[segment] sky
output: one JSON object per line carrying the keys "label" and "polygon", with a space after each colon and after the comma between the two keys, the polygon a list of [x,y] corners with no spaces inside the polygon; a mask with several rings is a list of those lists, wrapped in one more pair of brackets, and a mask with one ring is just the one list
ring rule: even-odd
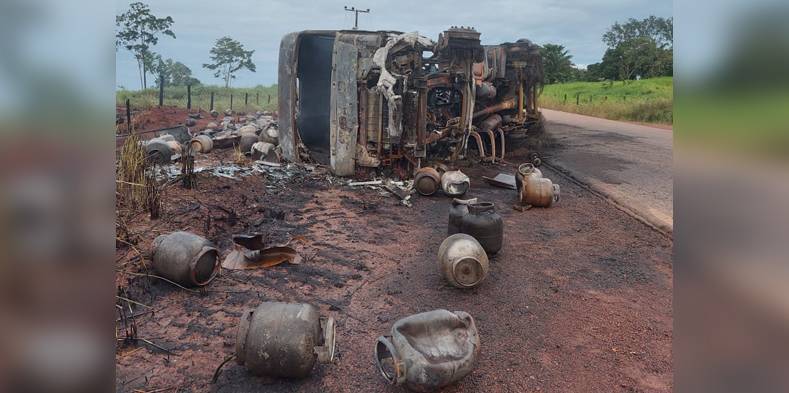
{"label": "sky", "polygon": [[[209,51],[219,37],[229,36],[239,41],[249,50],[254,50],[253,60],[258,72],[239,71],[233,85],[239,87],[275,84],[277,79],[278,48],[281,38],[287,33],[301,30],[346,29],[353,27],[354,13],[344,11],[343,6],[354,6],[359,9],[370,9],[371,13],[359,15],[359,28],[366,30],[416,31],[436,41],[439,33],[453,25],[475,27],[481,34],[482,44],[495,44],[527,38],[539,44],[552,43],[564,45],[573,57],[573,62],[582,67],[599,61],[606,49],[600,38],[608,27],[618,21],[649,16],[672,17],[672,0],[504,0],[483,2],[463,0],[441,1],[436,0],[358,1],[234,0],[228,3],[196,0],[159,0],[146,2],[157,17],[171,16],[175,22],[173,28],[177,38],[162,37],[153,51],[186,64],[203,84],[220,84],[221,80],[201,66],[209,60]],[[120,47],[116,53],[116,87],[138,89],[140,84],[135,60],[127,50]],[[122,13],[133,0],[116,0],[116,14]]]}

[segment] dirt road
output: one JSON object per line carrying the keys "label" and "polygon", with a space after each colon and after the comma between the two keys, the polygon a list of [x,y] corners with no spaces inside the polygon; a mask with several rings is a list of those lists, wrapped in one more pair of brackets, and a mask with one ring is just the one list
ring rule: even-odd
{"label": "dirt road", "polygon": [[[278,171],[235,179],[200,174],[197,190],[186,190],[175,184],[163,194],[164,217],[152,222],[143,214],[122,215],[135,246],[145,253],[157,234],[186,229],[210,238],[225,255],[231,247],[230,234],[262,231],[275,241],[301,235],[305,240],[302,263],[248,271],[224,271],[201,293],[186,292],[163,281],[132,274],[145,271],[134,250],[120,243],[116,251],[119,272],[116,279],[121,295],[152,308],[123,303],[142,315],[136,318],[136,335],[170,351],[143,344],[119,345],[116,355],[116,390],[120,392],[168,390],[184,392],[401,392],[405,390],[387,385],[374,366],[373,352],[376,337],[387,333],[394,321],[409,314],[440,308],[468,311],[476,320],[483,346],[474,372],[443,392],[666,392],[672,390],[672,242],[579,186],[565,182],[548,168],[544,172],[562,185],[562,199],[555,207],[521,212],[512,209],[516,192],[486,185],[480,177],[515,171],[513,165],[464,167],[473,180],[468,196],[494,202],[505,223],[505,247],[492,259],[490,276],[476,289],[460,290],[448,286],[437,270],[436,252],[445,235],[449,197],[414,197],[413,207],[402,206],[392,195],[364,188],[351,189],[318,172],[297,174],[282,179]],[[210,381],[215,369],[233,350],[238,321],[243,311],[267,300],[313,303],[338,320],[338,359],[335,364],[319,366],[308,379],[294,381],[249,376],[244,368],[230,361],[214,385]],[[230,162],[230,152],[220,152],[223,161]]]}
{"label": "dirt road", "polygon": [[673,232],[673,134],[670,130],[544,109],[543,113],[547,121],[545,131],[553,139],[544,153],[548,163],[570,174],[593,189],[609,197],[621,205],[635,212],[651,223],[667,232]]}

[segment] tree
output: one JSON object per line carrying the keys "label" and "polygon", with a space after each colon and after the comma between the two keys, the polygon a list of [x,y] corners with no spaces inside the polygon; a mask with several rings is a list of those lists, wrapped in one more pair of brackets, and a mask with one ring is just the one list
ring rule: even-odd
{"label": "tree", "polygon": [[169,83],[176,86],[195,85],[199,85],[200,81],[193,77],[191,69],[182,63],[171,59],[169,59],[165,62],[168,68],[170,78]]}
{"label": "tree", "polygon": [[632,40],[639,38],[648,38],[655,42],[656,46],[663,48],[673,48],[673,17],[667,18],[651,16],[642,20],[638,20],[631,18],[624,24],[614,23],[606,32],[603,36],[603,41],[610,49]]}
{"label": "tree", "polygon": [[561,45],[547,43],[542,46],[540,50],[543,62],[544,78],[546,84],[558,83],[565,82],[572,79],[575,72],[573,63],[571,62],[572,57],[565,48]]}
{"label": "tree", "polygon": [[212,63],[203,65],[204,68],[215,71],[214,76],[218,78],[221,77],[225,83],[225,87],[229,87],[232,79],[235,79],[235,73],[243,68],[245,68],[252,72],[256,72],[256,67],[251,58],[255,50],[246,51],[241,43],[229,37],[226,36],[219,39],[210,51]]}
{"label": "tree", "polygon": [[[164,74],[166,82],[168,78],[167,70],[160,55],[153,52],[149,50],[143,56],[142,62],[145,73],[144,77],[145,77],[146,82],[147,80],[147,74],[151,74],[154,79],[154,85],[158,87],[160,76]],[[147,82],[146,83],[147,88]]]}
{"label": "tree", "polygon": [[633,79],[638,76],[649,77],[669,75],[673,75],[673,18],[664,18],[651,16],[642,20],[630,19],[624,24],[616,23],[609,28],[602,38],[608,47],[601,63],[590,68],[590,72],[595,76],[605,79],[619,79],[623,81]]}
{"label": "tree", "polygon": [[158,43],[159,34],[176,38],[171,28],[174,22],[170,16],[159,18],[151,13],[148,5],[140,2],[131,3],[128,11],[116,16],[116,25],[119,29],[116,33],[116,48],[122,46],[133,53],[137,61],[141,84],[141,88],[145,89],[147,85],[146,75],[149,71],[150,63],[150,48]]}

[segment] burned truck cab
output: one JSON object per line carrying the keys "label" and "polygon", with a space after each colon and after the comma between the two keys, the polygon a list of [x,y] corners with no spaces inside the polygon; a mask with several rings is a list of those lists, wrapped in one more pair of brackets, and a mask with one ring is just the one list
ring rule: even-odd
{"label": "burned truck cab", "polygon": [[279,119],[281,146],[284,157],[292,161],[313,160],[326,165],[338,176],[350,176],[366,170],[390,169],[405,179],[426,163],[472,157],[492,161],[502,159],[507,136],[525,132],[540,122],[536,99],[542,76],[538,47],[526,40],[494,46],[481,46],[480,33],[471,28],[454,27],[444,31],[435,42],[418,34],[387,31],[304,31],[285,35],[280,46],[279,73]]}

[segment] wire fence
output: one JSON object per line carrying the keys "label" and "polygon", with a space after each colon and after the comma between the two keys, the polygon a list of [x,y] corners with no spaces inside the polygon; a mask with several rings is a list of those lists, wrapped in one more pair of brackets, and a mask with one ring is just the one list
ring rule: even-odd
{"label": "wire fence", "polygon": [[229,109],[236,111],[275,111],[277,104],[276,86],[260,86],[253,88],[227,88],[200,85],[196,86],[186,85],[188,86],[167,86],[162,88],[148,89],[138,91],[120,90],[116,93],[116,106],[124,106],[128,103],[132,109],[148,109],[156,107],[177,107],[192,110],[203,110],[207,111],[216,110],[221,112]]}

